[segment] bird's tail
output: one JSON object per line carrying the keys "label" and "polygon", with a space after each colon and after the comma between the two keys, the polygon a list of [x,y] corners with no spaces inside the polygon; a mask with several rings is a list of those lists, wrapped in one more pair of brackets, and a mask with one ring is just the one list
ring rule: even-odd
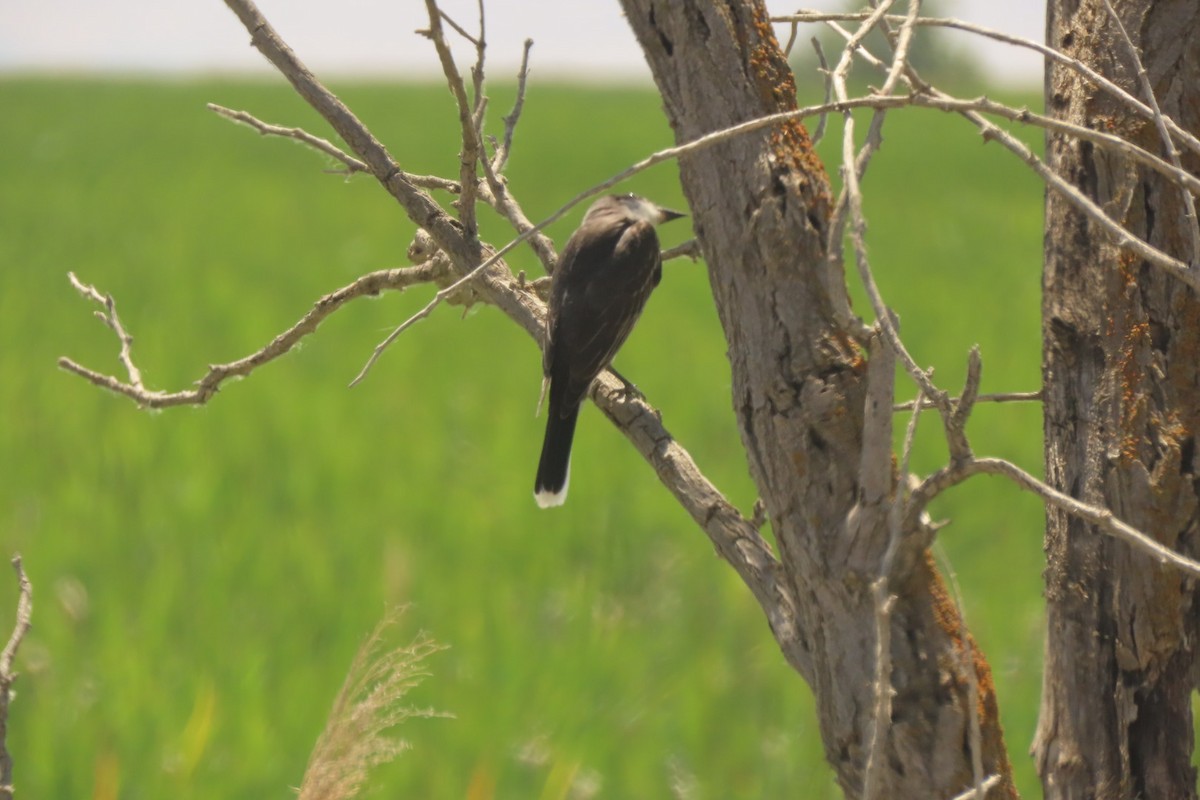
{"label": "bird's tail", "polygon": [[561,505],[565,502],[569,479],[569,466],[572,443],[580,406],[564,410],[556,409],[553,396],[548,414],[544,440],[536,478],[534,496],[538,505],[543,508]]}

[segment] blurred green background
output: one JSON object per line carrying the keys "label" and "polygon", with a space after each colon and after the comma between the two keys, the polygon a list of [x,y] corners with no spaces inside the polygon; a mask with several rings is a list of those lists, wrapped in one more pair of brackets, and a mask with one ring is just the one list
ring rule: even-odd
{"label": "blurred green background", "polygon": [[[21,796],[39,798],[282,798],[296,785],[357,645],[389,607],[408,603],[399,642],[422,630],[448,645],[411,701],[456,717],[410,721],[401,732],[414,749],[374,775],[370,797],[503,798],[840,796],[824,760],[808,688],[785,664],[753,599],[618,433],[589,407],[580,422],[568,505],[540,512],[529,496],[544,423],[533,416],[541,373],[536,345],[494,309],[442,308],[397,341],[358,388],[346,388],[376,342],[429,298],[428,287],[352,303],[290,355],[227,387],[206,406],[149,413],[55,368],[60,355],[115,373],[117,342],[67,282],[68,270],[115,297],[149,386],[183,389],[213,364],[245,356],[297,320],[317,298],[370,270],[402,265],[414,226],[372,180],[327,174],[330,161],[293,142],[263,138],[206,111],[209,100],[329,137],[328,129],[281,83],[0,79],[0,553],[21,552],[36,589],[35,628],[23,649],[9,736]],[[970,345],[982,347],[985,392],[1037,389],[1041,187],[1015,160],[956,118],[914,109],[892,115],[865,183],[871,262],[913,353],[945,387],[960,386]],[[934,514],[954,521],[939,538],[961,584],[968,620],[994,667],[1007,736],[1023,791],[1037,791],[1028,757],[1041,681],[1041,506],[1002,481],[979,478],[939,501]],[[755,500],[732,414],[725,348],[702,264],[674,261],[618,362],[710,478],[746,513]],[[540,220],[582,189],[673,141],[653,90],[552,85],[532,81],[508,173],[529,217]],[[332,83],[408,171],[456,176],[458,147],[452,99],[443,86]],[[978,408],[970,429],[977,452],[1007,457],[1040,474],[1040,408],[1008,405]],[[620,187],[681,207],[674,164],[662,165]],[[946,458],[934,417],[925,418],[913,467],[928,472]],[[493,134],[512,101],[511,86],[491,89]],[[0,624],[10,626],[16,585],[1,573]],[[484,210],[484,236],[501,245],[513,232]],[[560,246],[583,212],[578,209],[549,231]],[[685,222],[663,227],[667,247],[691,235]],[[509,263],[538,276],[537,262],[523,249]],[[836,166],[836,124],[821,149]]]}

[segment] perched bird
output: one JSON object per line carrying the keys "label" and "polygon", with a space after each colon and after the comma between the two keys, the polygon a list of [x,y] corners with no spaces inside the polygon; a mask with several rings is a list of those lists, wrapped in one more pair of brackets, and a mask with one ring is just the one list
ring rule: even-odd
{"label": "perched bird", "polygon": [[653,226],[684,216],[632,194],[603,196],[591,204],[582,222],[566,244],[553,277],[543,361],[544,384],[549,382],[549,407],[545,434],[534,490],[535,501],[544,508],[563,504],[567,491],[571,447],[579,411],[592,381],[610,362],[628,336],[661,275],[660,245]]}

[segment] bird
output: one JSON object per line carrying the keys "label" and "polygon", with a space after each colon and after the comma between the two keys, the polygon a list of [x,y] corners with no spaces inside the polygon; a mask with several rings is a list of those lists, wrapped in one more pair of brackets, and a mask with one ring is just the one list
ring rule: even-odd
{"label": "bird", "polygon": [[[552,278],[543,362],[543,396],[549,383],[549,402],[545,433],[533,494],[540,508],[562,505],[566,500],[572,442],[581,405],[593,380],[606,368],[627,338],[661,276],[661,253],[655,226],[685,216],[633,194],[600,196],[588,209],[578,229],[569,237]],[[636,391],[622,377],[628,391]]]}

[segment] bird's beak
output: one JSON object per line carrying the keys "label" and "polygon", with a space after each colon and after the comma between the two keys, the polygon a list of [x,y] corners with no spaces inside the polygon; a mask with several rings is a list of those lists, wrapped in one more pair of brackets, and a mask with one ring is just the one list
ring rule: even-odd
{"label": "bird's beak", "polygon": [[676,219],[681,218],[686,216],[686,214],[665,208],[659,207],[658,209],[660,217],[660,223],[664,223]]}

